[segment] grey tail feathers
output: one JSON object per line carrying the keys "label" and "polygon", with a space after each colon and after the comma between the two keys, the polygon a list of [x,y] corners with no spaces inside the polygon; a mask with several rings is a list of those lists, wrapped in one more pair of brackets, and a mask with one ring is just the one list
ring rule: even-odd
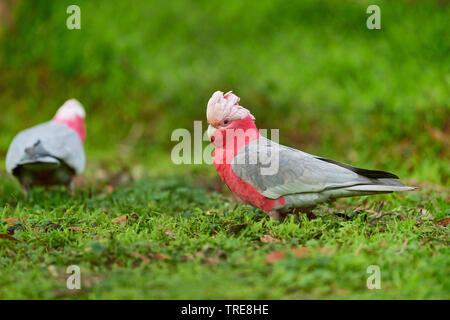
{"label": "grey tail feathers", "polygon": [[371,192],[378,193],[387,193],[397,191],[411,191],[416,189],[416,187],[403,186],[381,185],[356,185],[351,187],[347,187],[344,189],[351,191]]}
{"label": "grey tail feathers", "polygon": [[358,168],[336,161],[324,158],[318,157],[316,157],[317,159],[330,163],[340,166],[356,173],[362,176],[372,179],[399,179],[399,177],[394,174],[388,172],[376,170],[370,170],[366,169]]}
{"label": "grey tail feathers", "polygon": [[369,184],[357,185],[350,187],[346,188],[347,190],[360,191],[364,191],[384,193],[388,192],[401,191],[411,191],[416,189],[416,187],[405,186],[404,184],[399,181],[392,179],[388,179],[382,178],[380,179],[373,179],[373,184]]}
{"label": "grey tail feathers", "polygon": [[358,191],[370,193],[388,193],[396,191],[411,191],[417,189],[416,187],[412,187],[406,186],[402,183],[396,179],[400,178],[394,174],[388,172],[375,170],[371,170],[358,168],[342,163],[332,160],[324,158],[317,157],[317,159],[337,165],[352,171],[360,175],[368,178],[372,180],[374,184],[366,184],[356,185],[349,187],[344,188],[350,191]]}
{"label": "grey tail feathers", "polygon": [[41,141],[39,140],[38,140],[30,147],[25,148],[24,153],[24,155],[20,161],[19,164],[20,165],[39,162],[48,163],[60,163],[59,159],[56,158],[51,155],[43,146]]}

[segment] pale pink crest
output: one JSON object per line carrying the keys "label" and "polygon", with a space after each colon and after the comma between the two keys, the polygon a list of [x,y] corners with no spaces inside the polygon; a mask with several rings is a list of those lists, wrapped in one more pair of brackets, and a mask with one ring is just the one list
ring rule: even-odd
{"label": "pale pink crest", "polygon": [[62,123],[68,126],[76,131],[82,141],[84,142],[86,135],[86,130],[84,121],[85,117],[85,111],[82,106],[80,102],[75,99],[70,99],[63,104],[58,110],[55,115],[52,121]]}
{"label": "pale pink crest", "polygon": [[76,117],[77,116],[83,119],[85,118],[85,111],[79,101],[75,99],[72,99],[68,100],[60,107],[55,115],[55,118],[64,119],[72,119]]}
{"label": "pale pink crest", "polygon": [[253,115],[251,115],[250,111],[246,109],[238,104],[240,98],[234,94],[230,91],[225,94],[221,91],[216,91],[209,100],[207,106],[207,120],[210,125],[216,126],[224,119],[234,120],[238,120],[243,119],[249,115],[254,119]]}

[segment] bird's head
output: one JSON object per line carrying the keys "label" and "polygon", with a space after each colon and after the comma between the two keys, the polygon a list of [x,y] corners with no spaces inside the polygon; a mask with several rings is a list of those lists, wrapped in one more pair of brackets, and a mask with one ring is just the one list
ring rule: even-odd
{"label": "bird's head", "polygon": [[85,111],[80,102],[75,99],[70,99],[65,102],[58,110],[55,115],[52,121],[59,122],[67,125],[76,131],[82,141],[84,142],[86,135],[86,131],[84,122],[85,118]]}
{"label": "bird's head", "polygon": [[220,91],[216,91],[208,101],[207,110],[207,120],[209,125],[207,132],[209,138],[216,147],[225,146],[226,137],[232,134],[240,135],[245,134],[250,136],[255,135],[259,136],[254,122],[255,118],[247,109],[239,105],[240,98],[230,91],[225,94]]}

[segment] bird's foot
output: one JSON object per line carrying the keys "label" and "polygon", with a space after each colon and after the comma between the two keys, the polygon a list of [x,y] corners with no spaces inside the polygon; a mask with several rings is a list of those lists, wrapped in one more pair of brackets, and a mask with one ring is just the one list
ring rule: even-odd
{"label": "bird's foot", "polygon": [[30,189],[31,189],[28,185],[22,184],[21,185],[24,195],[25,199],[29,200],[30,198]]}
{"label": "bird's foot", "polygon": [[294,221],[298,222],[300,221],[299,214],[300,213],[306,214],[307,218],[310,220],[316,219],[318,217],[311,211],[316,207],[314,206],[310,207],[304,208],[294,208],[289,211],[282,213],[278,211],[274,210],[273,210],[267,213],[271,218],[280,222],[284,221],[288,215],[293,215],[294,219]]}
{"label": "bird's foot", "polygon": [[299,213],[307,214],[306,215],[309,220],[317,219],[316,218],[318,217],[311,211],[316,207],[314,206],[310,207],[304,208],[296,208],[292,209],[291,214],[293,214],[297,216],[297,219],[299,219]]}
{"label": "bird's foot", "polygon": [[75,197],[76,195],[75,191],[75,187],[74,180],[71,180],[69,184],[66,185],[67,190],[72,197]]}
{"label": "bird's foot", "polygon": [[280,222],[284,222],[289,214],[292,214],[295,222],[297,222],[299,221],[299,217],[297,213],[283,213],[276,211],[272,211],[267,214],[273,219]]}

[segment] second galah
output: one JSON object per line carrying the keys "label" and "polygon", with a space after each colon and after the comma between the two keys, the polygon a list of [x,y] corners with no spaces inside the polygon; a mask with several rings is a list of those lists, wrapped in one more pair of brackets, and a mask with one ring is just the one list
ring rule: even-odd
{"label": "second galah", "polygon": [[224,94],[220,91],[216,91],[211,97],[207,106],[208,135],[215,148],[213,155],[213,163],[223,182],[242,200],[261,209],[277,220],[283,220],[288,213],[308,212],[318,204],[332,201],[338,198],[412,190],[416,188],[406,186],[397,180],[397,176],[389,172],[362,169],[338,162],[309,154],[292,148],[281,145],[262,136],[255,125],[255,119],[249,110],[239,105],[239,97],[230,92]]}
{"label": "second galah", "polygon": [[73,183],[73,178],[76,174],[80,174],[84,170],[85,162],[85,156],[83,145],[86,134],[84,119],[85,119],[85,112],[81,104],[75,98],[67,101],[60,107],[52,120],[25,130],[17,134],[10,146],[6,158],[6,167],[7,171],[17,177],[25,191],[36,185],[48,186],[55,185],[63,185],[71,188]]}

